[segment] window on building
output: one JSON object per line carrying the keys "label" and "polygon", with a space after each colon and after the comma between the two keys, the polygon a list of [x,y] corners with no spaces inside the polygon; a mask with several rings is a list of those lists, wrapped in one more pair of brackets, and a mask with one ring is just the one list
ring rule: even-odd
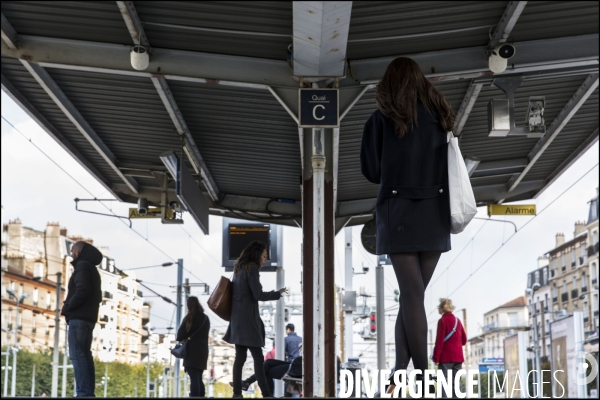
{"label": "window on building", "polygon": [[557,257],[553,257],[552,262],[552,266],[553,270],[557,270],[558,265],[558,261]]}
{"label": "window on building", "polygon": [[592,310],[595,318],[598,314],[598,310],[599,304],[598,294],[595,294],[593,295]]}
{"label": "window on building", "polygon": [[544,286],[548,284],[548,269],[546,266],[543,270],[543,275],[542,286]]}
{"label": "window on building", "polygon": [[578,288],[577,282],[577,278],[576,275],[573,275],[572,280],[572,288],[573,290],[577,290]]}
{"label": "window on building", "polygon": [[528,278],[527,287],[530,288],[532,287],[532,277],[531,272],[529,275],[528,273]]}
{"label": "window on building", "polygon": [[567,285],[566,280],[563,280],[563,293],[567,293],[568,292],[567,287]]}
{"label": "window on building", "polygon": [[587,276],[584,274],[582,274],[582,279],[581,277],[582,283],[582,291],[583,291],[585,287],[587,290]]}
{"label": "window on building", "polygon": [[597,284],[597,280],[598,274],[597,265],[596,263],[592,263],[591,268],[591,273],[592,285],[593,285]]}
{"label": "window on building", "polygon": [[33,305],[36,306],[38,305],[39,293],[38,288],[35,288],[33,291],[32,302],[33,300]]}
{"label": "window on building", "polygon": [[51,293],[48,291],[46,294],[45,304],[46,304],[47,309],[50,309],[51,299]]}
{"label": "window on building", "polygon": [[595,246],[598,242],[598,230],[594,230],[596,231],[593,231],[592,236],[593,239],[593,243]]}
{"label": "window on building", "polygon": [[518,314],[516,313],[508,313],[509,321],[509,325],[510,327],[514,327],[518,326]]}
{"label": "window on building", "polygon": [[24,289],[23,284],[19,284],[18,292],[18,296],[19,298],[23,295]]}
{"label": "window on building", "polygon": [[556,286],[552,286],[552,294],[553,298],[557,298],[558,296],[558,290]]}
{"label": "window on building", "polygon": [[534,275],[535,279],[534,282],[540,284],[540,280],[539,282],[540,276],[539,271],[535,271]]}
{"label": "window on building", "polygon": [[36,314],[34,313],[32,317],[32,320],[31,331],[34,335],[36,332]]}
{"label": "window on building", "polygon": [[574,246],[571,250],[571,262],[572,268],[575,268],[576,266],[576,255],[575,248]]}
{"label": "window on building", "polygon": [[561,260],[562,270],[564,271],[566,268],[566,256],[564,250],[561,255]]}
{"label": "window on building", "polygon": [[589,314],[588,303],[586,300],[583,304],[583,316],[586,321],[589,319]]}
{"label": "window on building", "polygon": [[13,281],[11,281],[9,287],[10,285],[10,288],[13,292],[15,288],[15,282]]}

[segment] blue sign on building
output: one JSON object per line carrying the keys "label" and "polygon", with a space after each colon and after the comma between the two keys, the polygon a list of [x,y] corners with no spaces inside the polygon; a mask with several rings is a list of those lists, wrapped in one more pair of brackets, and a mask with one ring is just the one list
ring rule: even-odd
{"label": "blue sign on building", "polygon": [[480,364],[504,364],[504,358],[483,358]]}

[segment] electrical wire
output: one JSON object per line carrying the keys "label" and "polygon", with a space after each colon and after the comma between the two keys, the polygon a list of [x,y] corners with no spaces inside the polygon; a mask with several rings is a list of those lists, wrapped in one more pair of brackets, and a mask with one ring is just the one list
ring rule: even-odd
{"label": "electrical wire", "polygon": [[[450,293],[446,296],[449,297],[457,291],[461,287],[476,273],[487,264],[489,260],[503,248],[505,244],[509,242],[509,241],[546,210],[579,182],[586,176],[596,168],[598,167],[599,163],[596,163],[593,167],[586,172],[555,198],[545,207],[523,225],[519,228],[504,242],[482,263],[465,279]],[[427,316],[428,317],[437,310],[433,309]]]}
{"label": "electrical wire", "polygon": [[[95,199],[97,199],[97,197],[67,171],[62,167],[50,156],[46,153],[29,138],[18,129],[9,121],[2,115],[2,119],[12,127],[16,131],[27,140],[54,164],[62,171],[68,176],[76,183],[86,192]],[[167,257],[172,261],[176,260],[155,244],[151,242],[146,238],[139,232],[131,227],[123,220],[120,217],[119,220],[124,224],[158,251]],[[101,201],[98,202],[102,205],[115,216],[119,216],[113,212],[111,208]]]}

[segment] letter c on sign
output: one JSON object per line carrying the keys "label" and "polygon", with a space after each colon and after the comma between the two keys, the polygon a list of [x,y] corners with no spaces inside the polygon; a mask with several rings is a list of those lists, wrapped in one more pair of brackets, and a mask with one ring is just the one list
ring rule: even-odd
{"label": "letter c on sign", "polygon": [[324,115],[319,118],[316,114],[316,109],[319,107],[323,109],[325,109],[326,108],[322,105],[316,105],[313,109],[313,118],[316,120],[322,120],[326,117]]}

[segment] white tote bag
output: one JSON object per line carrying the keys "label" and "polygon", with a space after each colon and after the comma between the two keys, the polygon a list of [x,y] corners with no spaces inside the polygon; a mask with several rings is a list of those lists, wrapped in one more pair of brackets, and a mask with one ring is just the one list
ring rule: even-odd
{"label": "white tote bag", "polygon": [[477,209],[475,199],[466,166],[458,145],[458,139],[454,137],[452,132],[448,132],[448,166],[449,188],[450,202],[451,224],[451,233],[456,234],[462,232],[474,217],[477,213]]}

